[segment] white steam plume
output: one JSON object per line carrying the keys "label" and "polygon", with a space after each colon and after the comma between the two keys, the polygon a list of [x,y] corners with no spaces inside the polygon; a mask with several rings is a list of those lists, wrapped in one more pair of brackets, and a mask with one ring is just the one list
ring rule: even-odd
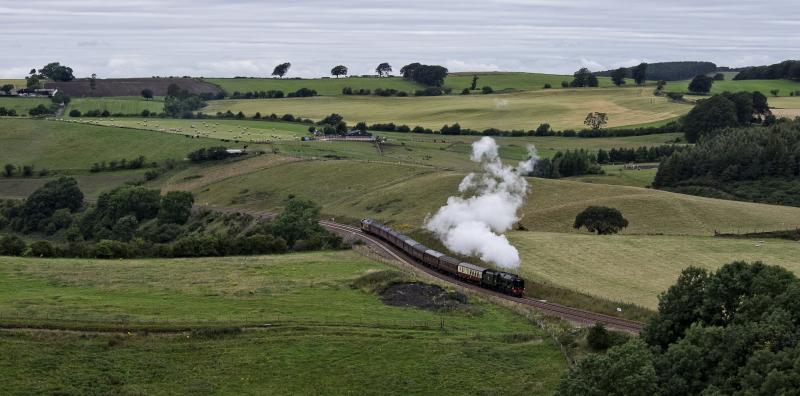
{"label": "white steam plume", "polygon": [[503,233],[511,229],[518,220],[517,212],[524,203],[528,190],[528,183],[522,175],[530,173],[533,169],[538,158],[534,145],[529,146],[529,159],[519,163],[516,169],[501,162],[496,142],[491,137],[484,137],[472,144],[471,160],[480,163],[483,171],[479,173],[471,173],[464,178],[458,188],[462,196],[452,196],[448,198],[447,204],[439,209],[436,214],[426,220],[425,227],[436,234],[448,249],[464,255],[477,255],[481,260],[493,263],[500,267],[511,269],[518,268],[520,262],[518,250],[511,245]]}

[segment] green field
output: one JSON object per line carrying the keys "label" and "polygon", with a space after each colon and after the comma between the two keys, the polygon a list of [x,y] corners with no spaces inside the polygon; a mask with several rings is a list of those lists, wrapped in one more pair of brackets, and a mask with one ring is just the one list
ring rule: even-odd
{"label": "green field", "polygon": [[[344,78],[283,79],[271,78],[206,78],[205,81],[218,85],[231,94],[237,91],[242,93],[258,91],[281,90],[287,93],[303,88],[315,89],[321,96],[330,96],[341,95],[343,87],[375,90],[376,88],[393,89],[410,93],[425,87],[397,76],[385,78],[353,76]],[[547,82],[555,89],[561,89],[561,81],[571,81],[573,77],[569,75],[562,75],[519,72],[464,72],[462,73],[450,73],[445,80],[444,87],[453,89],[453,94],[459,94],[462,89],[471,87],[473,75],[478,75],[477,87],[478,91],[484,86],[489,86],[496,90],[513,90],[522,91],[542,89]],[[600,87],[613,87],[611,79],[607,77],[598,77]],[[633,84],[632,80],[628,79],[628,83]]]}
{"label": "green field", "polygon": [[52,171],[87,171],[94,162],[136,158],[140,155],[144,155],[148,161],[162,161],[169,158],[182,159],[191,151],[201,147],[207,147],[220,144],[219,140],[205,139],[191,139],[177,135],[147,131],[91,125],[74,122],[22,119],[1,119],[0,124],[0,162],[22,165],[32,165],[39,169],[46,168]]}
{"label": "green field", "polygon": [[105,97],[103,98],[73,98],[66,109],[66,114],[75,109],[85,113],[91,110],[106,110],[113,114],[119,113],[126,114],[140,114],[144,109],[158,113],[162,112],[164,104],[162,99],[157,98],[152,100],[146,100],[140,97]]}
{"label": "green field", "polygon": [[681,270],[691,265],[712,269],[736,260],[762,261],[768,264],[780,265],[800,275],[800,243],[780,240],[767,240],[762,244],[757,240],[671,235],[624,235],[606,236],[534,232],[514,232],[509,234],[510,241],[519,248],[522,261],[521,273],[528,278],[555,284],[609,299],[642,305],[652,309],[657,308],[657,296],[675,282]]}
{"label": "green field", "polygon": [[251,116],[257,112],[282,114],[290,113],[296,116],[318,120],[332,113],[342,114],[348,122],[386,123],[391,122],[413,126],[418,125],[438,129],[445,124],[459,123],[463,127],[478,129],[494,128],[534,130],[540,123],[549,123],[555,129],[581,129],[587,113],[595,111],[606,112],[609,118],[608,127],[639,124],[674,118],[689,111],[690,105],[677,103],[652,95],[652,87],[635,88],[564,89],[532,91],[505,94],[427,97],[375,97],[353,96],[280,99],[228,100],[212,101],[204,111],[208,113],[231,110]]}
{"label": "green field", "polygon": [[198,120],[147,118],[129,118],[93,118],[88,121],[100,125],[122,127],[162,132],[168,132],[176,134],[197,136],[205,138],[237,140],[241,142],[282,141],[288,140],[295,141],[304,136],[310,136],[307,125],[296,123],[261,121],[233,120],[218,120],[214,119]]}
{"label": "green field", "polygon": [[[771,106],[773,95],[769,92],[774,89],[780,89],[779,96],[789,96],[791,92],[800,91],[800,82],[789,80],[731,80],[727,79],[723,81],[714,81],[710,94],[717,94],[727,91],[731,92],[746,91],[759,91],[768,97]],[[675,92],[688,93],[688,86],[690,81],[681,81],[677,82],[668,82],[665,88],[666,92]]]}
{"label": "green field", "polygon": [[47,98],[35,98],[13,97],[6,97],[0,96],[0,107],[4,107],[8,110],[14,109],[17,113],[18,116],[28,116],[28,111],[33,108],[41,104],[48,106],[53,103]]}
{"label": "green field", "polygon": [[[518,314],[471,296],[467,306],[447,313],[384,305],[375,294],[350,287],[355,279],[369,272],[391,268],[349,252],[327,252],[275,256],[123,261],[0,258],[0,321],[24,325],[57,324],[61,326],[175,328],[218,325],[259,327],[267,322],[271,326],[216,338],[188,332],[171,335],[148,335],[134,332],[115,335],[87,335],[0,331],[0,369],[4,374],[4,388],[23,393],[154,393],[169,392],[233,393],[254,392],[271,394],[300,393],[396,393],[401,386],[404,393],[479,394],[500,390],[512,394],[550,394],[567,365],[558,349],[550,345],[543,333]],[[47,376],[37,374],[46,368]]]}
{"label": "green field", "polygon": [[[287,195],[291,194],[315,200],[321,204],[326,215],[354,219],[370,217],[402,225],[407,228],[421,228],[426,215],[436,211],[452,195],[456,194],[458,184],[466,173],[434,170],[429,168],[389,163],[368,163],[356,161],[330,161],[292,162],[196,186],[197,201],[222,206],[240,206],[264,210],[277,210]],[[528,229],[539,231],[575,233],[572,223],[576,214],[590,205],[604,205],[619,208],[631,224],[623,233],[631,234],[712,235],[715,229],[721,231],[780,229],[800,225],[800,208],[731,201],[691,196],[644,188],[586,183],[568,180],[553,180],[530,178],[532,192],[522,210],[522,222]]]}
{"label": "green field", "polygon": [[621,165],[603,165],[602,169],[606,172],[602,175],[587,175],[569,178],[569,180],[574,180],[589,183],[628,186],[645,188],[651,185],[655,177],[658,170],[657,168],[658,164],[639,164],[644,165],[654,166],[653,168],[636,170],[632,169],[626,169]]}
{"label": "green field", "polygon": [[373,90],[377,88],[390,89],[412,93],[417,90],[425,87],[399,77],[378,78],[374,77],[320,78],[316,79],[296,79],[286,78],[282,79],[272,78],[207,78],[203,80],[221,86],[229,94],[236,92],[249,92],[275,90],[281,90],[286,94],[302,88],[314,89],[321,95],[328,96],[341,95],[343,87],[350,87],[354,89],[368,89]]}

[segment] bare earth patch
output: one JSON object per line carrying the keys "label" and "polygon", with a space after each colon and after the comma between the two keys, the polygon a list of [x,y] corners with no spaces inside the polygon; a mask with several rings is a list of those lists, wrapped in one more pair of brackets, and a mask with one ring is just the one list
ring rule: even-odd
{"label": "bare earth patch", "polygon": [[399,306],[407,306],[436,311],[454,309],[466,304],[466,296],[456,292],[449,292],[438,286],[434,285],[419,283],[397,283],[387,288],[382,292],[380,297],[383,302],[388,305]]}

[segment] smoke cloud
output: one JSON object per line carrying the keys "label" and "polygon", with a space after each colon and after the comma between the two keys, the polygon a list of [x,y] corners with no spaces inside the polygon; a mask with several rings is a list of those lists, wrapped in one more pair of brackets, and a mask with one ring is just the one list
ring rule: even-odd
{"label": "smoke cloud", "polygon": [[439,238],[447,248],[460,254],[477,256],[482,260],[507,269],[519,268],[520,259],[517,249],[511,245],[503,233],[511,229],[518,220],[517,212],[524,203],[530,186],[522,175],[532,171],[538,158],[534,145],[528,147],[529,159],[519,163],[516,168],[501,162],[495,140],[489,137],[484,137],[472,144],[471,160],[481,164],[482,172],[468,174],[461,182],[458,188],[460,195],[449,197],[446,205],[440,208],[433,216],[426,219],[425,227]]}

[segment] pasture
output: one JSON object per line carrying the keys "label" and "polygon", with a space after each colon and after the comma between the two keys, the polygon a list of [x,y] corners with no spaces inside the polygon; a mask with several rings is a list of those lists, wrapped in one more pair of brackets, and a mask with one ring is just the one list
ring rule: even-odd
{"label": "pasture", "polygon": [[151,118],[92,118],[87,120],[98,125],[121,127],[136,129],[171,133],[181,135],[189,135],[212,139],[220,139],[235,140],[239,142],[252,142],[298,140],[304,136],[311,136],[308,132],[308,126],[296,123],[261,121],[233,120],[199,119],[195,120]]}
{"label": "pasture", "polygon": [[[453,89],[453,93],[458,94],[462,89],[471,87],[472,80],[473,76],[478,75],[478,80],[476,86],[479,91],[484,86],[491,86],[495,91],[506,90],[537,90],[544,89],[544,84],[550,84],[552,89],[561,89],[561,83],[565,81],[569,82],[573,80],[573,75],[563,75],[536,73],[518,72],[460,72],[458,73],[450,73],[445,80],[445,86]],[[615,87],[609,77],[598,77],[599,87],[604,88]],[[627,85],[633,85],[633,80],[626,79]]]}
{"label": "pasture", "polygon": [[394,89],[411,93],[419,89],[425,89],[422,85],[406,80],[401,77],[381,77],[374,76],[370,77],[316,78],[312,79],[274,78],[207,78],[203,80],[219,86],[229,94],[236,92],[250,92],[274,90],[281,90],[285,94],[296,91],[301,88],[315,89],[319,95],[328,96],[341,95],[343,87],[350,87],[354,89],[368,89],[373,90],[377,88]]}
{"label": "pasture", "polygon": [[778,117],[786,117],[791,118],[800,117],[800,96],[793,97],[787,97],[769,98],[769,102],[772,112]]}
{"label": "pasture", "polygon": [[623,235],[601,236],[596,235],[537,232],[511,232],[509,236],[510,241],[519,248],[522,261],[521,274],[527,278],[560,286],[612,300],[636,304],[652,309],[657,309],[657,296],[675,282],[681,270],[689,266],[697,266],[713,270],[722,265],[736,260],[759,261],[769,264],[782,266],[800,275],[800,243],[780,240],[765,240],[763,244],[751,239],[728,239],[711,237],[674,235]]}
{"label": "pasture", "polygon": [[642,124],[676,117],[689,111],[690,105],[673,102],[663,97],[654,97],[649,87],[627,88],[559,89],[485,95],[481,94],[431,97],[376,97],[354,96],[277,99],[229,100],[212,101],[203,111],[209,113],[231,111],[235,113],[241,111],[250,117],[257,112],[263,114],[275,113],[279,114],[290,113],[297,116],[319,120],[332,113],[342,114],[347,122],[385,123],[389,122],[440,129],[443,125],[458,123],[463,127],[482,130],[487,128],[531,130],[543,123],[549,123],[555,129],[581,129],[587,113],[595,111],[608,113],[608,127]]}
{"label": "pasture", "polygon": [[141,97],[106,97],[102,98],[74,98],[67,106],[65,115],[68,115],[69,111],[74,110],[78,110],[84,113],[93,110],[106,110],[113,114],[119,113],[126,114],[139,114],[144,110],[157,113],[163,112],[164,103],[162,98],[158,98],[151,100],[146,100]]}
{"label": "pasture", "polygon": [[88,171],[91,165],[96,162],[135,158],[140,155],[144,155],[148,162],[155,161],[159,162],[169,158],[181,160],[191,151],[204,147],[219,145],[219,141],[208,139],[192,139],[179,135],[62,121],[6,118],[0,120],[0,162],[22,165],[32,165],[39,169],[45,168],[54,171]]}
{"label": "pasture", "polygon": [[[800,82],[789,80],[733,80],[727,79],[723,81],[714,81],[710,94],[718,94],[727,91],[731,92],[746,91],[758,91],[767,96],[770,105],[773,106],[773,95],[769,92],[774,89],[780,90],[778,96],[783,97],[788,97],[791,92],[800,91]],[[665,88],[665,92],[673,92],[688,93],[689,81],[680,81],[678,82],[668,82]]]}
{"label": "pasture", "polygon": [[33,108],[41,104],[48,106],[52,104],[51,100],[48,98],[38,98],[16,97],[8,97],[0,96],[0,107],[4,107],[8,110],[14,109],[18,116],[28,116],[28,111]]}
{"label": "pasture", "polygon": [[[5,352],[0,359],[6,386],[28,393],[83,393],[107,389],[109,393],[158,393],[164,387],[201,393],[239,393],[256,388],[267,393],[294,393],[389,392],[401,386],[408,392],[433,393],[482,393],[500,389],[512,394],[550,394],[566,365],[559,351],[546,340],[543,333],[518,314],[470,295],[467,307],[441,312],[385,305],[375,294],[352,287],[353,282],[366,273],[393,268],[346,251],[251,257],[110,261],[92,260],[0,258],[0,321],[24,325],[57,324],[78,329],[93,326],[123,326],[135,332],[109,335],[0,331],[0,344]],[[171,335],[148,335],[134,331],[138,328],[180,329],[219,326],[254,326],[240,334],[181,332]],[[50,374],[43,377],[35,375],[46,355]],[[474,373],[493,372],[487,379]]]}

